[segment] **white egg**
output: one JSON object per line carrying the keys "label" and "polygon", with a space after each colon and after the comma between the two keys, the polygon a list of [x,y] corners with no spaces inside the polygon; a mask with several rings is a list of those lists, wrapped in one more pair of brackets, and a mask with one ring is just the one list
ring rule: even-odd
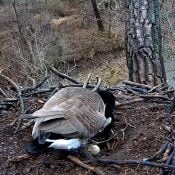
{"label": "white egg", "polygon": [[88,152],[89,152],[93,155],[98,155],[100,151],[100,147],[97,145],[90,144],[89,146],[88,144]]}

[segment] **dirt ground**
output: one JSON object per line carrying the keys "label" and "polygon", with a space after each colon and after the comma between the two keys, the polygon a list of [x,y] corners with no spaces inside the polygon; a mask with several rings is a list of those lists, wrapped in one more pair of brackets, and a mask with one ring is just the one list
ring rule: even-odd
{"label": "dirt ground", "polygon": [[[145,158],[151,157],[161,146],[165,140],[166,133],[162,126],[163,123],[168,122],[166,117],[165,108],[164,106],[151,103],[140,102],[130,105],[126,105],[121,107],[116,108],[115,113],[115,125],[114,132],[117,133],[116,137],[108,143],[104,145],[100,145],[102,150],[98,157],[105,158],[122,160],[129,159],[134,159],[141,160]],[[16,156],[26,155],[25,149],[26,145],[31,139],[31,131],[32,127],[19,132],[15,135],[14,132],[16,126],[12,127],[11,124],[16,116],[15,112],[12,112],[10,116],[0,117],[0,171],[2,175],[21,175],[25,174],[32,175],[52,175],[56,174],[63,175],[89,175],[93,174],[93,173],[76,165],[66,158],[66,155],[57,151],[50,150],[39,155],[35,156],[25,156],[18,160]],[[154,175],[159,173],[159,169],[137,166],[123,166],[115,167],[106,165],[91,163],[90,166],[98,167],[103,170],[105,174],[114,175],[118,174],[121,175]],[[51,162],[51,166],[47,168],[46,163],[47,161]],[[77,155],[82,161],[86,159],[81,155]],[[122,132],[126,125],[127,123],[128,125],[124,132]]]}

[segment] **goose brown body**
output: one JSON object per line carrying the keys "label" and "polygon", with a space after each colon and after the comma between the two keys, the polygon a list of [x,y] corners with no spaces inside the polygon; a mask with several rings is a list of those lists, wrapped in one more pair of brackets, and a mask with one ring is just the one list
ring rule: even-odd
{"label": "goose brown body", "polygon": [[31,116],[36,117],[34,127],[32,133],[33,137],[36,138],[42,133],[52,133],[59,134],[63,136],[71,138],[75,137],[84,138],[90,138],[97,134],[107,126],[111,122],[111,118],[105,118],[105,105],[102,99],[98,93],[90,90],[79,87],[67,87],[59,91],[48,100],[41,109],[33,113]]}

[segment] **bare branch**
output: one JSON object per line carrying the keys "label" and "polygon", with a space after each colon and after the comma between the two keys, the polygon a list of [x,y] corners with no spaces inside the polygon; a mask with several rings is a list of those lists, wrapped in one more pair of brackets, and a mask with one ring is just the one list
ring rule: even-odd
{"label": "bare branch", "polygon": [[0,88],[0,93],[3,97],[7,98],[7,94],[4,92],[2,88]]}
{"label": "bare branch", "polygon": [[97,83],[97,84],[93,90],[91,91],[97,91],[101,83],[101,78],[97,77],[98,82]]}
{"label": "bare branch", "polygon": [[0,77],[6,80],[7,81],[16,89],[18,98],[19,98],[20,104],[20,115],[18,119],[18,120],[14,120],[17,121],[19,120],[19,122],[17,127],[15,133],[17,132],[20,126],[21,122],[21,115],[25,114],[24,113],[24,102],[21,95],[22,95],[21,92],[21,90],[18,86],[13,80],[6,76],[2,74],[0,74]]}
{"label": "bare branch", "polygon": [[83,88],[86,88],[87,84],[88,84],[90,79],[92,75],[93,74],[89,73],[87,78],[84,83]]}
{"label": "bare branch", "polygon": [[127,101],[122,103],[116,104],[116,107],[120,107],[125,105],[129,105],[135,103],[144,101],[144,99],[135,99],[133,100]]}
{"label": "bare branch", "polygon": [[106,143],[110,141],[115,138],[118,134],[117,133],[115,134],[108,139],[101,141],[96,141],[92,139],[90,139],[91,142],[95,144],[101,144]]}
{"label": "bare branch", "polygon": [[152,161],[160,157],[166,150],[169,144],[169,143],[170,142],[166,141],[159,150],[159,151],[156,152],[152,157],[148,158],[148,161]]}
{"label": "bare branch", "polygon": [[124,165],[135,166],[139,165],[144,166],[153,167],[162,168],[170,171],[175,170],[175,166],[173,165],[160,164],[148,161],[140,160],[123,160],[107,159],[97,159],[97,162],[105,164],[109,164]]}
{"label": "bare branch", "polygon": [[124,84],[132,86],[135,86],[143,88],[146,88],[150,90],[151,88],[152,90],[152,87],[147,85],[134,82],[130,81],[123,81],[123,85]]}
{"label": "bare branch", "polygon": [[51,66],[49,66],[49,69],[58,76],[63,79],[66,79],[76,84],[80,84],[82,83],[72,78],[71,77],[60,72],[53,67]]}
{"label": "bare branch", "polygon": [[149,99],[161,99],[167,101],[171,101],[168,97],[161,95],[138,95],[142,98]]}
{"label": "bare branch", "polygon": [[97,175],[105,175],[105,173],[101,170],[95,167],[93,167],[89,165],[86,164],[79,159],[79,158],[72,156],[68,155],[70,156],[67,156],[68,159],[80,166],[95,173]]}

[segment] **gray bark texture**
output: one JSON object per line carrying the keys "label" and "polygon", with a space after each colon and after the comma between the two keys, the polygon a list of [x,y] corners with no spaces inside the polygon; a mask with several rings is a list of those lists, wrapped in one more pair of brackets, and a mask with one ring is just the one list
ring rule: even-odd
{"label": "gray bark texture", "polygon": [[161,83],[166,83],[166,78],[162,53],[162,44],[161,31],[159,13],[160,9],[159,5],[159,0],[126,0],[127,11],[126,14],[126,54],[127,64],[129,72],[129,80],[132,81],[144,84],[148,84],[154,86]]}
{"label": "gray bark texture", "polygon": [[104,31],[104,28],[102,20],[100,16],[100,15],[97,5],[96,0],[91,0],[92,6],[93,7],[97,22],[99,32],[100,31]]}

